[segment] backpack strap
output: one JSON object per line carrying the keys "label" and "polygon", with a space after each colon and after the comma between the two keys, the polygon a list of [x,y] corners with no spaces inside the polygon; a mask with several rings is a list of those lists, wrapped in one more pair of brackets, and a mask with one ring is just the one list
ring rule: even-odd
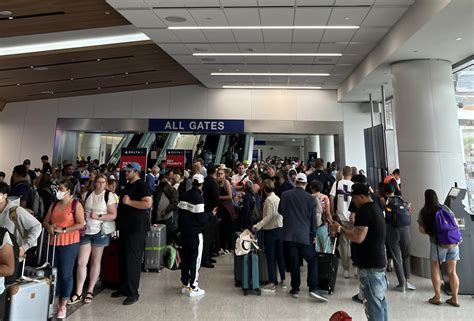
{"label": "backpack strap", "polygon": [[9,216],[10,220],[14,223],[15,229],[13,234],[16,236],[19,233],[22,239],[24,239],[24,235],[21,228],[20,229],[20,224],[18,220],[17,213],[17,206],[14,206],[9,209]]}
{"label": "backpack strap", "polygon": [[108,203],[110,192],[111,191],[107,190],[105,192],[104,199],[107,206]]}

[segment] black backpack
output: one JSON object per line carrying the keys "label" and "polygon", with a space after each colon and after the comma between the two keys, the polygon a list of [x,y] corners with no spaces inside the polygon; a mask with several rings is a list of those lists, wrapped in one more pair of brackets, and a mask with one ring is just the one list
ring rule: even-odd
{"label": "black backpack", "polygon": [[409,208],[407,203],[399,196],[395,196],[393,197],[388,197],[386,204],[386,220],[387,224],[389,224],[394,227],[400,227],[409,226],[411,222],[411,216],[409,212]]}
{"label": "black backpack", "polygon": [[[104,200],[107,205],[108,203],[110,191],[108,190],[105,191]],[[84,200],[84,202],[87,200],[92,193],[94,191],[88,191]]]}
{"label": "black backpack", "polygon": [[5,285],[7,285],[11,284],[15,282],[17,278],[18,269],[20,264],[19,263],[19,246],[15,237],[9,230],[3,227],[0,227],[0,239],[2,243],[5,235],[5,233],[9,233],[13,246],[14,256],[15,265],[14,269],[14,273],[10,276],[5,277]]}

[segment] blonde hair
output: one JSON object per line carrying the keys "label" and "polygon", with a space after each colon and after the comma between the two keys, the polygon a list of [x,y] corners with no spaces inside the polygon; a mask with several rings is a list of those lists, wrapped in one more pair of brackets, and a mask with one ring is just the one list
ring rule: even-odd
{"label": "blonde hair", "polygon": [[275,188],[274,182],[273,181],[269,179],[265,179],[263,182],[263,189],[266,193],[270,193],[274,192]]}
{"label": "blonde hair", "polygon": [[193,162],[192,169],[192,175],[197,174],[199,174],[201,171],[201,164],[199,162],[195,162],[194,164]]}

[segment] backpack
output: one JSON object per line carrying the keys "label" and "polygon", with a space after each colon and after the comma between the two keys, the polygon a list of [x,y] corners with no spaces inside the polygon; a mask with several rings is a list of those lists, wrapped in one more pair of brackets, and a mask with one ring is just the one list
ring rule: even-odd
{"label": "backpack", "polygon": [[335,313],[330,317],[329,321],[352,321],[352,317],[347,314],[347,313],[343,311],[339,311]]}
{"label": "backpack", "polygon": [[408,204],[399,196],[395,196],[387,198],[386,211],[386,222],[394,227],[400,227],[409,226],[411,222],[411,216],[409,212]]}
{"label": "backpack", "polygon": [[29,191],[28,192],[29,198],[27,202],[27,205],[25,209],[29,212],[39,220],[43,219],[44,213],[44,204],[42,199],[39,195],[37,190],[33,185],[26,183],[28,187]]}
{"label": "backpack", "polygon": [[441,205],[435,215],[435,225],[434,223],[436,241],[438,245],[444,248],[452,248],[459,244],[462,240],[461,234],[453,212],[447,207],[443,205]]}
{"label": "backpack", "polygon": [[0,227],[0,239],[2,243],[5,235],[5,233],[9,233],[13,246],[14,257],[15,265],[14,269],[14,273],[10,276],[5,277],[5,285],[8,285],[13,283],[16,281],[18,272],[19,264],[19,246],[15,237],[9,230],[3,227]]}
{"label": "backpack", "polygon": [[251,210],[251,220],[252,224],[255,224],[262,220],[262,212],[259,205],[257,203],[256,197],[254,196],[252,196],[253,202],[253,206]]}

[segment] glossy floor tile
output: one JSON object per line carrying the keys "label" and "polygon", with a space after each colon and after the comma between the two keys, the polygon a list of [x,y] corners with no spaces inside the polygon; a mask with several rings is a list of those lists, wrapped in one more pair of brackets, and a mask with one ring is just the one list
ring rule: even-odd
{"label": "glossy floor tile", "polygon": [[[208,292],[204,297],[193,299],[180,294],[179,271],[164,270],[160,273],[143,273],[141,281],[141,297],[137,304],[125,307],[121,305],[123,299],[110,299],[111,290],[105,290],[97,296],[92,304],[82,307],[67,319],[72,321],[109,320],[221,320],[328,320],[333,313],[342,309],[352,316],[355,321],[366,320],[362,305],[351,302],[351,296],[356,293],[358,285],[356,278],[344,279],[341,272],[337,281],[335,293],[329,297],[329,303],[318,303],[307,296],[307,290],[303,286],[299,300],[291,298],[286,291],[281,289],[274,294],[263,293],[260,297],[252,295],[245,297],[240,289],[233,286],[233,260],[232,256],[219,257],[216,269],[201,269],[200,286]],[[389,320],[474,320],[474,299],[469,296],[461,296],[460,300],[461,308],[455,308],[444,304],[438,307],[430,305],[426,302],[433,294],[430,280],[412,277],[412,282],[417,286],[418,290],[404,293],[388,290]],[[389,274],[390,288],[396,285],[395,272]],[[305,280],[305,273],[301,278]]]}

